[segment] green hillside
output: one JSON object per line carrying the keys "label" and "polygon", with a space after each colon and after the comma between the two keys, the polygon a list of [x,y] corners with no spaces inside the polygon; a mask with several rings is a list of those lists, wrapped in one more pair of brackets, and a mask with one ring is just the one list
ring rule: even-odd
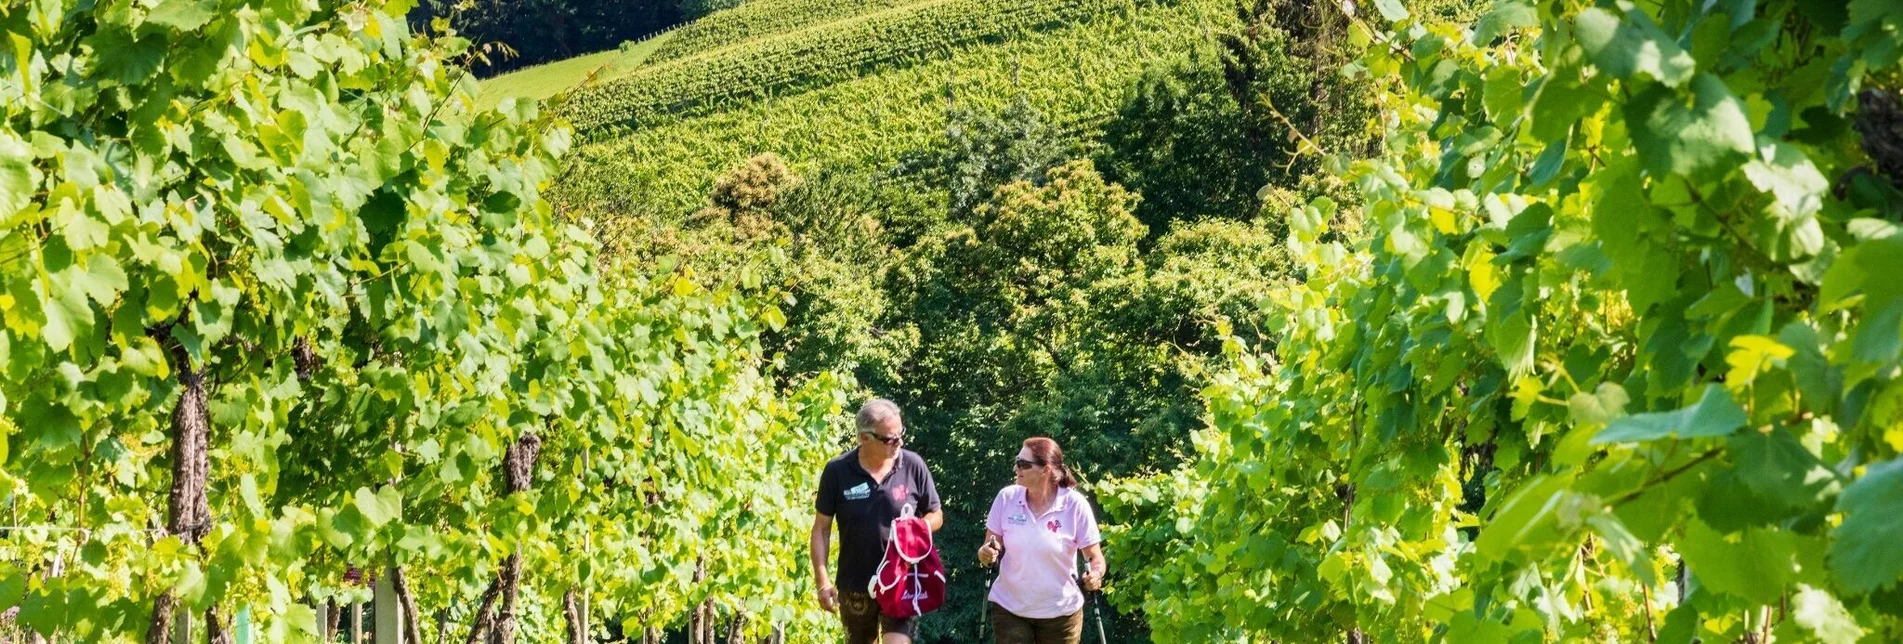
{"label": "green hillside", "polygon": [[[1198,45],[1209,16],[1225,17],[1221,0],[1185,0],[1171,4],[1098,3],[1099,12],[1079,24],[1045,32],[1021,33],[957,50],[948,57],[891,69],[800,93],[732,103],[716,111],[649,122],[623,137],[582,146],[571,160],[569,179],[559,188],[559,200],[578,207],[609,202],[628,204],[627,195],[642,195],[633,205],[647,215],[679,216],[699,205],[717,173],[758,152],[775,151],[798,169],[886,166],[905,152],[923,147],[942,131],[946,109],[953,104],[995,113],[1019,98],[1081,135],[1115,111],[1129,82],[1152,62],[1181,56]],[[595,109],[587,103],[606,94],[583,94],[573,109]]]}
{"label": "green hillside", "polygon": [[750,39],[789,31],[903,5],[918,3],[925,0],[755,0],[733,8],[706,16],[672,32],[673,38],[654,53],[651,59],[658,62],[689,56]]}
{"label": "green hillside", "polygon": [[764,37],[652,66],[620,79],[583,88],[562,108],[584,140],[598,140],[681,116],[721,110],[736,102],[876,75],[879,70],[927,60],[987,38],[1012,36],[1048,27],[1087,22],[1126,6],[1127,0],[930,0]]}

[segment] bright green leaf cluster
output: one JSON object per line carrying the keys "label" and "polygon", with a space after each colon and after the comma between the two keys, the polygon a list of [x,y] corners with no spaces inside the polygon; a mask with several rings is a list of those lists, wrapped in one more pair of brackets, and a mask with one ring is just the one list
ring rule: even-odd
{"label": "bright green leaf cluster", "polygon": [[[264,641],[300,640],[317,629],[311,603],[362,600],[368,591],[351,573],[404,569],[428,633],[442,620],[461,630],[506,557],[522,555],[521,636],[543,642],[562,633],[561,597],[572,590],[590,599],[600,617],[678,624],[693,605],[710,600],[723,615],[753,614],[748,632],[825,638],[831,623],[805,601],[807,572],[794,563],[815,473],[834,452],[845,383],[825,374],[788,386],[767,370],[757,322],[778,298],[758,291],[697,288],[687,276],[640,277],[628,270],[600,271],[591,235],[556,219],[544,195],[570,142],[570,131],[525,103],[478,111],[463,64],[466,40],[411,35],[396,3],[278,3],[249,0],[49,1],[0,8],[9,55],[0,60],[0,407],[0,482],[15,529],[0,539],[0,605],[21,607],[17,623],[61,640],[121,642],[144,639],[156,596],[168,593],[194,614],[248,612]],[[173,532],[174,466],[191,461],[185,429],[200,418],[208,428],[207,520]],[[503,455],[533,435],[542,445],[527,491],[506,491]],[[181,402],[200,383],[207,395],[202,416]]]}
{"label": "bright green leaf cluster", "polygon": [[1349,170],[1367,235],[1341,241],[1328,230],[1337,203],[1323,200],[1290,211],[1289,246],[1307,280],[1275,296],[1271,346],[1233,348],[1238,366],[1206,391],[1212,422],[1184,470],[1115,485],[1108,506],[1123,518],[1132,593],[1162,641],[1318,641],[1358,631],[1384,641],[1888,641],[1903,637],[1903,560],[1897,556],[1900,452],[1903,448],[1903,177],[1882,156],[1900,136],[1852,94],[1895,95],[1903,11],[1892,2],[1597,2],[1501,2],[1472,28],[1409,20],[1402,8],[1376,3],[1393,29],[1358,21],[1348,41],[1368,48],[1346,72],[1376,79],[1386,132],[1384,153]]}

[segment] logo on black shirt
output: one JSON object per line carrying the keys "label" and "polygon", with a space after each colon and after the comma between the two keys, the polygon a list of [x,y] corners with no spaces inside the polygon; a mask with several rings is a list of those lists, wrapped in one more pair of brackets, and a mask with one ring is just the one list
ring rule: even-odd
{"label": "logo on black shirt", "polygon": [[860,484],[844,491],[843,496],[848,500],[861,500],[869,498],[871,491],[868,483],[861,483]]}

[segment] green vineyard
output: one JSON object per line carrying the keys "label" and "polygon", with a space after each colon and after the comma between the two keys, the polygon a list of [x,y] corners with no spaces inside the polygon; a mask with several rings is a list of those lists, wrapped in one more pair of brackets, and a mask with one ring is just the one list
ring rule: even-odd
{"label": "green vineyard", "polygon": [[729,10],[718,12],[683,26],[673,32],[670,41],[654,53],[653,60],[662,61],[691,56],[754,39],[768,37],[915,3],[920,0],[754,0]]}
{"label": "green vineyard", "polygon": [[580,90],[568,99],[565,113],[585,140],[601,140],[653,122],[720,107],[725,103],[765,97],[802,87],[842,80],[883,67],[926,60],[962,43],[1086,19],[1120,0],[1062,0],[1058,2],[971,0],[937,0],[914,4],[806,30],[748,41],[728,48],[661,63],[618,80]]}
{"label": "green vineyard", "polygon": [[1123,87],[1149,64],[1186,55],[1197,43],[1185,35],[1198,33],[1206,14],[1221,18],[1219,2],[1184,0],[1176,5],[1144,5],[1128,16],[1118,12],[1098,16],[1086,24],[956,52],[948,57],[787,96],[744,102],[705,115],[657,121],[620,138],[581,146],[577,153],[587,161],[576,164],[554,198],[577,207],[612,202],[630,191],[646,195],[644,201],[665,211],[684,212],[698,204],[717,172],[761,151],[774,151],[800,167],[884,167],[894,163],[902,152],[923,146],[941,133],[947,108],[954,105],[993,113],[1021,99],[1077,131],[1091,131],[1112,114],[1123,99]]}

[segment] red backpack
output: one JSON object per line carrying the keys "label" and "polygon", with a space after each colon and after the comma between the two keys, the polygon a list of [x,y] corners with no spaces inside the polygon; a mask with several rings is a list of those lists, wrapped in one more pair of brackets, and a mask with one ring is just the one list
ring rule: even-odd
{"label": "red backpack", "polygon": [[900,619],[924,615],[937,609],[944,603],[946,579],[943,567],[933,544],[930,526],[925,520],[914,516],[913,505],[907,504],[901,509],[901,516],[893,521],[883,560],[869,584],[869,592],[876,599],[883,615]]}

